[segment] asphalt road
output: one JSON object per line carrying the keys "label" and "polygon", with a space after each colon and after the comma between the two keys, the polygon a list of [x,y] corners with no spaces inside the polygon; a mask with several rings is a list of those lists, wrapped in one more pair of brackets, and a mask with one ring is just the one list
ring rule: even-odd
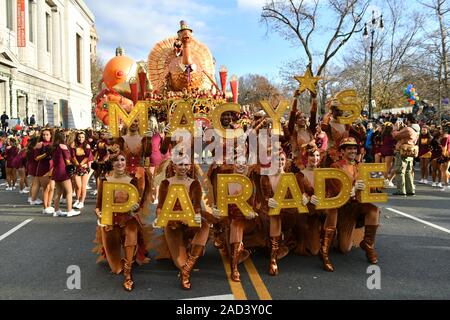
{"label": "asphalt road", "polygon": [[[144,299],[148,300],[163,299],[314,299],[450,299],[450,192],[442,192],[429,186],[417,185],[417,196],[405,198],[390,197],[389,202],[382,205],[381,221],[376,246],[379,256],[380,289],[368,289],[368,278],[372,276],[363,251],[357,247],[345,256],[333,250],[330,255],[336,271],[331,274],[323,271],[318,257],[305,257],[290,255],[279,262],[280,274],[276,278],[268,275],[268,252],[256,252],[248,262],[240,266],[242,283],[237,285],[228,281],[223,260],[219,252],[209,242],[205,256],[201,258],[191,278],[193,290],[183,291],[180,287],[177,270],[169,260],[157,261],[153,259],[148,265],[134,268],[135,291],[128,293],[122,289],[122,275],[112,275],[106,263],[96,264],[96,256],[92,251],[96,224],[93,212],[94,198],[90,196],[81,216],[70,218],[55,218],[41,214],[41,207],[31,207],[26,204],[27,195],[22,195],[15,191],[6,191],[4,186],[0,187],[0,299]],[[80,269],[81,289],[69,289],[67,285],[68,279],[72,274],[67,272],[70,266],[76,266]]]}

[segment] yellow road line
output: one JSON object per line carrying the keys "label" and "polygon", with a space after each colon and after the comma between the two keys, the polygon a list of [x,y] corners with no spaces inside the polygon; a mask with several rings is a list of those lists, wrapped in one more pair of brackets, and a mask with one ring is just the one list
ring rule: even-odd
{"label": "yellow road line", "polygon": [[272,300],[272,298],[270,294],[260,276],[256,268],[251,259],[244,260],[244,264],[246,268],[249,275],[251,281],[261,301],[262,300]]}
{"label": "yellow road line", "polygon": [[230,264],[228,259],[225,255],[222,250],[219,250],[221,255],[228,281],[233,295],[236,300],[247,300],[247,297],[243,288],[240,282],[235,282],[231,280],[231,269]]}

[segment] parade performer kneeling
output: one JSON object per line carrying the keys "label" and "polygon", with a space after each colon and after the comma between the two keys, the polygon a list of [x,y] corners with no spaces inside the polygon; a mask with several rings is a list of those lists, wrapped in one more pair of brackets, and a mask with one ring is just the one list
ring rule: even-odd
{"label": "parade performer kneeling", "polygon": [[343,170],[351,179],[353,183],[351,198],[346,204],[339,209],[338,214],[338,222],[337,226],[339,246],[340,250],[344,253],[348,252],[352,249],[354,229],[358,228],[365,227],[364,238],[359,245],[366,253],[366,257],[370,263],[375,264],[378,262],[377,254],[374,247],[375,243],[375,238],[379,222],[379,211],[378,207],[370,203],[360,203],[357,199],[357,193],[363,190],[367,187],[362,180],[357,180],[358,172],[358,165],[355,160],[357,156],[358,148],[358,142],[353,138],[349,137],[342,140],[339,147],[343,157],[343,159],[336,162],[331,167]]}

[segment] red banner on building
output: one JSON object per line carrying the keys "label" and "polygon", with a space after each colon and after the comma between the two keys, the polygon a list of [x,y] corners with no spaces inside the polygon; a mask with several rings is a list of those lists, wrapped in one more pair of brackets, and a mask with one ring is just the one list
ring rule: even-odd
{"label": "red banner on building", "polygon": [[26,45],[26,36],[25,5],[25,0],[17,0],[17,46],[20,47],[25,47]]}

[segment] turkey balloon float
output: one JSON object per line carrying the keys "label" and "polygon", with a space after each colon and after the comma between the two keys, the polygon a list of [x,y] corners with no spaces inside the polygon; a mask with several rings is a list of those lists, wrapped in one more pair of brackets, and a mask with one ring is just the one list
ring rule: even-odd
{"label": "turkey balloon float", "polygon": [[[195,95],[204,98],[211,98],[222,101],[224,96],[215,82],[215,68],[214,59],[208,47],[196,40],[192,35],[193,31],[188,26],[185,21],[181,21],[178,35],[159,41],[150,52],[147,63],[143,61],[138,63],[125,55],[123,48],[117,48],[115,57],[108,62],[104,69],[102,81],[103,89],[95,98],[96,114],[98,120],[105,125],[109,126],[109,119],[108,102],[117,102],[126,112],[130,113],[138,101],[160,102],[161,112],[165,108],[170,98],[185,97],[195,92]],[[222,87],[226,87],[226,77],[221,77]]]}

